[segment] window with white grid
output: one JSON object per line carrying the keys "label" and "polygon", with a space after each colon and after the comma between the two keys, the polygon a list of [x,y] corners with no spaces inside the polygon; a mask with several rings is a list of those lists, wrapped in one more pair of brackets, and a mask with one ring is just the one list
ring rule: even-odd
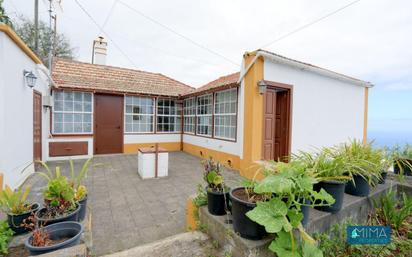
{"label": "window with white grid", "polygon": [[196,109],[196,99],[194,96],[193,98],[185,99],[184,102],[184,132],[186,133],[190,133],[194,134],[195,130]]}
{"label": "window with white grid", "polygon": [[210,136],[212,135],[212,96],[210,93],[209,95],[205,95],[197,97],[197,126],[196,131],[197,135],[201,135]]}
{"label": "window with white grid", "polygon": [[181,121],[182,109],[182,105],[174,100],[170,99],[158,99],[157,104],[157,132],[181,132]]}
{"label": "window with white grid", "polygon": [[214,135],[216,138],[220,138],[234,140],[236,139],[236,135],[237,101],[237,89],[230,89],[225,91],[215,92],[215,98],[214,109],[215,107],[214,116]]}
{"label": "window with white grid", "polygon": [[154,128],[153,124],[154,120],[154,98],[143,97],[129,96],[125,96],[125,132],[130,133],[154,133]]}
{"label": "window with white grid", "polygon": [[53,134],[88,134],[92,133],[92,122],[93,104],[93,100],[92,93],[84,92],[60,91],[54,91],[53,123]]}

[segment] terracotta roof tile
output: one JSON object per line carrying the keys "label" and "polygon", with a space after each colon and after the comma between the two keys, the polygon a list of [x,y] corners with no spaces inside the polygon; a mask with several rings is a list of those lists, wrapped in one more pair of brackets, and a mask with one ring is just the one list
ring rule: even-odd
{"label": "terracotta roof tile", "polygon": [[57,87],[66,88],[113,92],[146,94],[168,96],[177,96],[192,92],[194,88],[161,74],[123,68],[103,65],[99,65],[69,60],[60,58],[55,59],[52,77]]}
{"label": "terracotta roof tile", "polygon": [[231,85],[236,85],[240,75],[240,72],[236,72],[228,75],[223,76],[204,85],[191,92],[186,93],[186,95],[190,94],[194,94],[199,93],[205,91],[211,90],[215,88]]}

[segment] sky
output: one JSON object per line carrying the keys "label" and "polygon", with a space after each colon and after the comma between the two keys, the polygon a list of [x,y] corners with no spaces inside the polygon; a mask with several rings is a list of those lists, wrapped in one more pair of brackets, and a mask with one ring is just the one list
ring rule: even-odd
{"label": "sky", "polygon": [[[90,63],[92,42],[97,36],[102,35],[108,39],[108,49],[107,64],[161,73],[193,86],[198,87],[220,76],[238,71],[243,53],[261,48],[295,59],[313,64],[368,81],[376,85],[370,90],[369,101],[369,134],[376,137],[395,137],[393,141],[412,142],[412,1],[402,0],[361,0],[321,21],[281,40],[271,45],[266,45],[296,29],[340,8],[354,1],[332,0],[261,0],[257,1],[243,0],[205,0],[201,1],[179,0],[138,0],[77,0],[93,18],[88,17],[74,0],[62,0],[60,5],[55,4],[58,31],[65,34],[76,49],[76,59]],[[33,19],[34,0],[5,0],[6,11],[13,19],[19,13]],[[48,22],[47,0],[40,0],[40,18]]]}

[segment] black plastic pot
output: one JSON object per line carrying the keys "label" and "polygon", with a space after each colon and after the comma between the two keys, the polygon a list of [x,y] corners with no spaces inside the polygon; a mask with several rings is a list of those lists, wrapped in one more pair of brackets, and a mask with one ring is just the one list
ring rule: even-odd
{"label": "black plastic pot", "polygon": [[306,204],[301,206],[301,211],[303,215],[303,218],[301,222],[304,227],[308,222],[309,220],[309,211],[310,207],[308,206],[310,203],[310,201],[305,199],[306,200],[302,200],[299,202]]}
{"label": "black plastic pot", "polygon": [[48,253],[57,250],[73,246],[79,244],[82,232],[83,232],[83,225],[77,222],[67,221],[69,222],[62,222],[46,226],[44,228],[49,234],[49,238],[52,240],[60,240],[66,238],[68,239],[54,245],[41,247],[36,247],[31,244],[33,238],[32,235],[26,239],[24,243],[26,248],[30,253],[30,255],[38,255]]}
{"label": "black plastic pot", "polygon": [[318,192],[323,188],[326,192],[330,194],[335,200],[335,203],[330,206],[316,206],[315,209],[327,212],[335,213],[341,210],[342,207],[345,188],[345,182],[337,181],[323,181],[314,185],[314,190]]}
{"label": "black plastic pot", "polygon": [[44,215],[42,215],[46,210],[46,208],[42,208],[38,210],[35,214],[35,216],[39,224],[48,225],[54,224],[56,223],[68,221],[72,221],[77,222],[78,220],[78,215],[80,210],[80,206],[78,203],[75,210],[69,214],[65,216],[53,219],[41,218]]}
{"label": "black plastic pot", "polygon": [[381,184],[385,184],[385,183],[387,176],[388,173],[386,172],[381,172],[381,178],[379,178],[378,183]]}
{"label": "black plastic pot", "polygon": [[253,209],[257,205],[254,203],[250,203],[238,198],[234,194],[234,192],[246,189],[243,187],[238,187],[230,191],[230,197],[232,204],[232,214],[233,228],[235,232],[240,234],[241,237],[253,240],[259,240],[266,236],[267,234],[264,227],[260,225],[249,219],[246,215],[247,212]]}
{"label": "black plastic pot", "polygon": [[353,181],[348,181],[345,187],[345,193],[356,196],[360,196],[365,197],[363,196],[368,196],[370,192],[370,185],[369,185],[367,180],[361,176],[359,175],[354,175],[353,177]]}
{"label": "black plastic pot", "polygon": [[80,209],[78,215],[78,221],[83,221],[85,219],[87,207],[87,202],[88,196],[86,195],[82,200],[77,203],[80,205]]}
{"label": "black plastic pot", "polygon": [[410,176],[412,176],[412,170],[411,168],[412,164],[412,160],[410,159],[406,159],[406,158],[404,159],[398,159],[398,160],[394,162],[394,173],[396,174],[400,174],[402,169],[403,172],[403,175]]}
{"label": "black plastic pot", "polygon": [[210,214],[214,215],[221,216],[226,214],[226,210],[230,211],[229,201],[230,197],[229,196],[229,192],[225,192],[225,193],[221,192],[217,192],[209,190],[206,187],[207,194],[208,206],[208,210]]}
{"label": "black plastic pot", "polygon": [[30,230],[26,228],[21,226],[23,223],[25,219],[27,224],[30,221],[26,220],[26,219],[30,217],[30,215],[34,215],[35,212],[37,212],[40,206],[38,203],[33,203],[31,206],[30,210],[24,213],[18,215],[8,214],[7,215],[8,223],[10,228],[14,231],[14,235],[19,235],[25,233],[26,233]]}

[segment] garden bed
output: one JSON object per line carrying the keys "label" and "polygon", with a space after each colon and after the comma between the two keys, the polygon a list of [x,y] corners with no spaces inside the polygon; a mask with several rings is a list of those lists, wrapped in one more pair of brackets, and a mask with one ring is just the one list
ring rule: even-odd
{"label": "garden bed", "polygon": [[[344,223],[347,219],[358,224],[366,224],[368,219],[368,215],[373,209],[373,200],[377,200],[383,195],[387,193],[391,188],[397,192],[404,192],[409,195],[412,195],[412,185],[400,184],[389,179],[386,184],[380,185],[373,189],[368,197],[358,197],[345,194],[342,210],[335,214],[323,212],[313,209],[310,210],[309,222],[306,226],[306,230],[310,233],[318,232],[320,233],[328,231],[334,224]],[[260,257],[273,256],[273,253],[268,250],[268,246],[274,237],[270,236],[261,240],[248,240],[241,237],[234,232],[232,225],[226,222],[232,218],[229,216],[214,216],[209,214],[206,207],[200,207],[200,222],[205,230],[214,240],[218,241],[220,246],[224,247],[226,251],[231,252],[233,257]]]}

